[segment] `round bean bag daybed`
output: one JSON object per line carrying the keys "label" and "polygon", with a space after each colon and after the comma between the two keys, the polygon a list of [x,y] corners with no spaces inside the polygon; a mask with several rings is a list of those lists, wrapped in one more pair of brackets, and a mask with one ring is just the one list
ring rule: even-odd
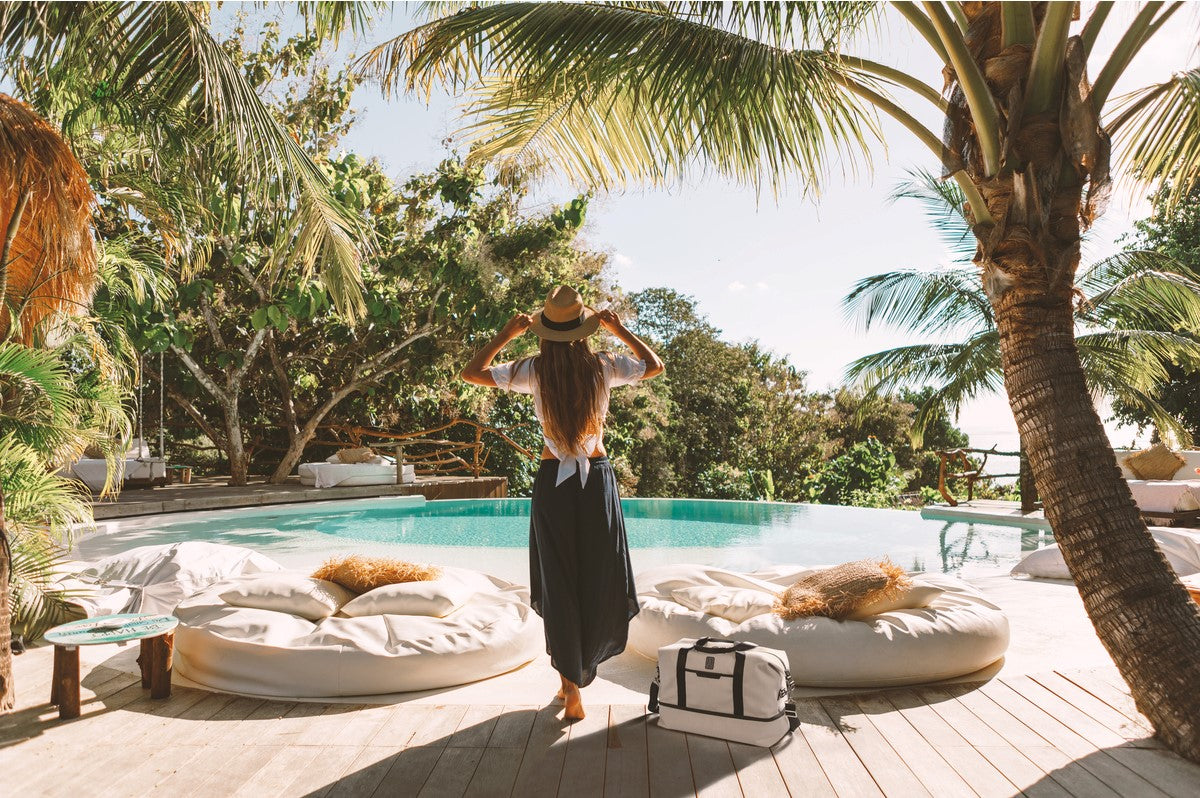
{"label": "round bean bag daybed", "polygon": [[[175,668],[189,680],[223,691],[260,696],[308,698],[386,694],[449,687],[498,675],[522,666],[538,656],[544,646],[540,622],[529,605],[528,589],[475,571],[446,567],[438,580],[387,586],[358,596],[336,584],[293,573],[234,579],[215,585],[181,603],[174,613],[180,620],[175,643]],[[396,593],[372,604],[372,597],[392,589],[416,593]],[[313,610],[313,595],[329,606]]]}
{"label": "round bean bag daybed", "polygon": [[896,609],[843,621],[817,616],[787,621],[770,611],[776,594],[816,569],[786,566],[745,574],[702,565],[667,565],[638,574],[636,581],[641,610],[630,623],[629,644],[642,655],[655,660],[659,648],[685,638],[715,637],[750,642],[786,652],[795,684],[814,687],[877,688],[930,682],[973,673],[1001,659],[1009,644],[1009,624],[1003,613],[974,588],[952,577],[933,574],[912,575],[914,603],[927,604],[916,609]]}

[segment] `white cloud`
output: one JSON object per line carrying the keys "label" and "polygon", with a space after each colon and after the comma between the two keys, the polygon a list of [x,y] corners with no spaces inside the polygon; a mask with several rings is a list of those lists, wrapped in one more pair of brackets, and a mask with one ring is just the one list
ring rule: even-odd
{"label": "white cloud", "polygon": [[614,254],[612,259],[615,266],[621,269],[625,269],[630,267],[633,265],[633,261],[630,257],[618,252]]}
{"label": "white cloud", "polygon": [[746,285],[740,281],[736,280],[728,284],[727,289],[730,292],[737,293],[745,290]]}

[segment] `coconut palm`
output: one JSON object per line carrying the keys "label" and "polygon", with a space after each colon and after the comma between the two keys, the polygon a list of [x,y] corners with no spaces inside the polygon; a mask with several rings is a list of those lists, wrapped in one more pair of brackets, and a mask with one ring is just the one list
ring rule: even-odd
{"label": "coconut palm", "polygon": [[[706,170],[773,190],[793,182],[814,187],[831,166],[862,164],[877,133],[877,112],[895,119],[925,144],[964,193],[977,251],[974,257],[995,319],[1007,392],[1055,533],[1095,628],[1163,741],[1184,755],[1200,760],[1200,612],[1170,571],[1136,511],[1090,396],[1074,338],[1074,290],[1081,234],[1103,210],[1110,185],[1110,140],[1117,135],[1132,174],[1147,182],[1171,175],[1186,188],[1200,175],[1200,72],[1183,73],[1111,105],[1111,90],[1130,62],[1183,4],[1140,3],[1110,54],[1092,52],[1114,4],[1101,1],[1086,23],[1071,31],[1075,3],[977,2],[895,2],[890,5],[941,61],[944,71],[922,77],[845,52],[850,37],[883,39],[892,28],[878,26],[880,3],[793,3],[614,2],[579,4],[505,3],[468,7],[451,15],[434,3],[434,20],[373,50],[362,66],[392,88],[470,87],[470,118],[461,139],[505,170],[542,167],[600,187],[642,182],[667,183]],[[926,109],[945,118],[943,137],[918,121]],[[1093,82],[1087,75],[1088,58],[1101,66]]]}
{"label": "coconut palm", "polygon": [[[308,268],[318,269],[334,303],[354,318],[362,309],[360,274],[361,234],[356,216],[332,198],[328,178],[262,101],[209,29],[208,4],[169,2],[15,2],[0,4],[0,73],[39,92],[39,108],[62,120],[66,135],[81,144],[84,137],[102,140],[116,128],[135,129],[144,140],[141,151],[146,161],[155,160],[155,138],[170,139],[180,118],[228,154],[229,179],[259,191],[262,205],[278,203],[281,197],[294,205],[307,245],[300,255]],[[297,5],[306,22],[324,37],[335,38],[345,29],[361,32],[380,3],[305,2]]]}
{"label": "coconut palm", "polygon": [[[913,198],[923,203],[927,217],[953,255],[952,266],[927,270],[907,269],[886,272],[859,280],[842,302],[848,317],[856,318],[865,330],[880,322],[911,333],[939,337],[963,335],[959,342],[910,344],[867,355],[848,365],[846,378],[876,392],[893,392],[902,388],[932,385],[935,389],[914,418],[914,436],[917,446],[925,425],[944,411],[956,415],[966,401],[1003,389],[1001,355],[991,307],[973,260],[976,244],[963,208],[966,201],[956,183],[943,183],[928,172],[918,171],[893,194],[894,199]],[[1190,433],[1157,399],[1158,389],[1168,381],[1171,364],[1200,369],[1200,284],[1186,265],[1153,251],[1127,251],[1099,261],[1082,270],[1075,279],[1080,293],[1076,304],[1077,346],[1092,394],[1116,398],[1152,418],[1159,430],[1182,444],[1191,444]]]}

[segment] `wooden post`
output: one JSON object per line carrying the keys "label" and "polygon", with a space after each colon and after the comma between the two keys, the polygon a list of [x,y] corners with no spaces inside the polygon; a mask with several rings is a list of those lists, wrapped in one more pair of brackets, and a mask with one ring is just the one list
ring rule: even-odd
{"label": "wooden post", "polygon": [[80,714],[80,667],[79,650],[77,646],[65,646],[55,645],[54,652],[53,683],[51,694],[51,703],[59,706],[59,719],[64,720],[78,718]]}
{"label": "wooden post", "polygon": [[155,699],[168,698],[171,694],[171,681],[173,665],[174,632],[169,632],[148,640],[150,652],[150,698]]}
{"label": "wooden post", "polygon": [[475,440],[473,452],[473,474],[475,479],[479,478],[481,473],[480,458],[482,428],[476,424],[475,431]]}
{"label": "wooden post", "polygon": [[396,462],[396,484],[398,485],[403,484],[403,468],[404,464],[403,451],[404,448],[402,444],[396,444],[393,446],[394,452],[394,458]]}

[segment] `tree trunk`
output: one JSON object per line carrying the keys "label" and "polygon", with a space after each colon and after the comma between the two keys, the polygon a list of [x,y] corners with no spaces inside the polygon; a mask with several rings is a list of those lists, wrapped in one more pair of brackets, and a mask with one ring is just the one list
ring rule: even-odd
{"label": "tree trunk", "polygon": [[268,480],[271,484],[281,484],[286,481],[291,472],[297,465],[303,456],[305,448],[313,436],[311,434],[304,436],[300,433],[289,431],[289,445],[277,467]]}
{"label": "tree trunk", "polygon": [[240,425],[240,415],[236,397],[232,401],[222,404],[222,409],[225,419],[227,442],[227,452],[230,468],[230,478],[227,484],[234,486],[246,485],[248,481],[248,459],[245,451],[242,431]]}
{"label": "tree trunk", "polygon": [[3,493],[0,488],[0,712],[12,709],[15,704],[15,686],[13,680],[13,669],[11,639],[11,620],[9,587],[11,572],[11,558],[5,523]]}
{"label": "tree trunk", "polygon": [[1176,752],[1200,762],[1200,612],[1176,578],[1138,514],[1086,385],[1075,342],[1070,290],[1031,290],[1020,281],[994,300],[1007,392],[1047,515],[1096,632],[1129,685],[1139,710],[1151,720],[1160,738]]}

